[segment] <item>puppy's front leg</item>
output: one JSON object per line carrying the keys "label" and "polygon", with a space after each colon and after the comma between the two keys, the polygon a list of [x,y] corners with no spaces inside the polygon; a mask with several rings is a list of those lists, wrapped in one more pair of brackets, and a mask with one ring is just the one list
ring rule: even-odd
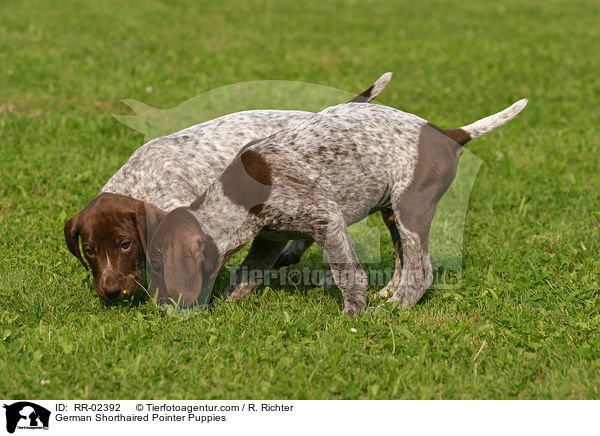
{"label": "puppy's front leg", "polygon": [[365,295],[368,288],[368,283],[366,275],[354,251],[352,241],[348,233],[343,216],[338,216],[330,216],[323,228],[315,236],[316,242],[321,246],[330,266],[334,280],[341,291],[344,299],[344,313],[350,316],[360,315],[366,307]]}

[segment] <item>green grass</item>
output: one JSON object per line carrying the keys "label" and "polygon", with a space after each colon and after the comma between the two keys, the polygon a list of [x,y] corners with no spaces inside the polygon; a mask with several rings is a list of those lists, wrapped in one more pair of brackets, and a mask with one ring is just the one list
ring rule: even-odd
{"label": "green grass", "polygon": [[[404,2],[215,2],[138,0],[127,3],[105,0],[95,2],[3,0],[0,7],[0,395],[9,398],[445,398],[600,398],[599,178],[600,4],[596,1]],[[414,308],[349,319],[342,315],[340,292],[287,288],[264,288],[237,304],[223,304],[188,319],[172,316],[150,304],[105,305],[96,298],[88,275],[65,247],[61,230],[65,220],[83,207],[141,143],[144,136],[117,122],[110,113],[129,113],[120,101],[129,97],[159,108],[172,107],[208,89],[242,81],[272,79],[304,81],[357,91],[386,71],[395,71],[394,79],[379,101],[420,115],[443,127],[456,127],[492,113],[525,96],[531,101],[519,119],[468,146],[483,162],[469,202],[464,235],[462,287],[456,290],[431,290]],[[320,253],[315,249],[297,268],[320,266]],[[387,235],[382,242],[383,265],[394,264]]]}

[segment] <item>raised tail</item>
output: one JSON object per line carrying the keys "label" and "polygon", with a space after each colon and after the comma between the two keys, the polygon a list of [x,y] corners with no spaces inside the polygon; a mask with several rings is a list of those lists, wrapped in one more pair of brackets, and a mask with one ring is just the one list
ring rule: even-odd
{"label": "raised tail", "polygon": [[509,107],[493,115],[481,119],[471,124],[454,129],[443,129],[443,133],[450,137],[460,144],[463,145],[470,140],[483,135],[503,125],[514,118],[524,109],[528,101],[526,98],[518,101]]}
{"label": "raised tail", "polygon": [[389,83],[392,77],[392,72],[387,72],[374,82],[373,85],[366,90],[349,101],[350,102],[368,103],[380,94],[383,90]]}

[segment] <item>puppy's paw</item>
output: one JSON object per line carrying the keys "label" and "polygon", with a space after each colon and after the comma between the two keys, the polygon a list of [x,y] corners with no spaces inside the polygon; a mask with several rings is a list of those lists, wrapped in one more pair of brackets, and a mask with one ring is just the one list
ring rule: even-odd
{"label": "puppy's paw", "polygon": [[393,296],[386,301],[386,303],[393,303],[399,306],[407,308],[413,305],[416,302],[413,302],[410,296],[406,293],[402,293],[396,292]]}
{"label": "puppy's paw", "polygon": [[387,285],[379,291],[378,294],[381,298],[387,298],[389,297],[391,292],[389,286],[390,285]]}
{"label": "puppy's paw", "polygon": [[393,295],[394,295],[400,286],[400,281],[401,280],[394,278],[383,287],[378,293],[380,297],[384,298],[388,298]]}
{"label": "puppy's paw", "polygon": [[250,283],[242,283],[235,286],[230,285],[223,294],[228,300],[232,301],[236,301],[242,298],[251,293],[255,286],[254,284]]}
{"label": "puppy's paw", "polygon": [[352,318],[353,317],[361,316],[364,310],[356,307],[345,307],[342,312],[344,314]]}
{"label": "puppy's paw", "polygon": [[350,301],[346,301],[344,309],[342,312],[350,317],[361,316],[365,310],[366,306],[366,302],[364,298],[357,298]]}

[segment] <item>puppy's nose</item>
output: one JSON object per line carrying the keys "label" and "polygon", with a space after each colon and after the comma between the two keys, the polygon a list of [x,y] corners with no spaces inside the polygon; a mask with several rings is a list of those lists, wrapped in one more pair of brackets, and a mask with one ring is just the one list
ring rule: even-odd
{"label": "puppy's nose", "polygon": [[118,298],[121,294],[122,293],[121,288],[119,285],[113,285],[115,286],[103,287],[103,290],[106,296],[110,298]]}

